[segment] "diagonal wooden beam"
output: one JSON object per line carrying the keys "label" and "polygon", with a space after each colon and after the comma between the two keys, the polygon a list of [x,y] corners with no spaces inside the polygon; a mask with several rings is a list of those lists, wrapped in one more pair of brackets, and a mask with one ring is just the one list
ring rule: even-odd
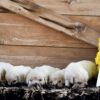
{"label": "diagonal wooden beam", "polygon": [[[23,7],[24,8],[25,8],[30,11],[37,15],[43,19],[44,19],[57,24],[71,29],[77,29],[78,31],[79,27],[82,28],[85,26],[79,22],[73,22],[68,18],[66,18],[54,12],[51,12],[53,11],[40,6],[37,4],[31,1],[27,0],[11,0],[16,2],[20,4],[19,5]],[[66,19],[66,23],[65,21]]]}
{"label": "diagonal wooden beam", "polygon": [[[71,21],[71,19],[67,18],[66,20],[64,17],[62,17],[61,15],[59,15],[54,12],[48,9],[45,8],[43,7],[42,7],[34,3],[34,2],[27,1],[27,0],[24,2],[24,0],[14,0],[19,3],[15,3],[15,2],[9,0],[0,0],[0,5],[1,7],[5,8],[20,15],[22,15],[22,16],[26,17],[34,21],[38,22],[49,27],[65,33],[65,34],[75,37],[76,38],[84,41],[88,43],[89,43],[95,46],[97,46],[97,39],[98,39],[98,37],[100,37],[100,34],[94,30],[86,26],[84,27],[84,25],[80,23],[74,22]],[[25,2],[28,2],[28,3],[25,3]],[[23,1],[22,3],[21,1]],[[20,4],[17,4],[20,3]],[[26,10],[26,9],[28,9]],[[25,9],[24,9],[25,8]],[[30,10],[30,11],[29,11]]]}

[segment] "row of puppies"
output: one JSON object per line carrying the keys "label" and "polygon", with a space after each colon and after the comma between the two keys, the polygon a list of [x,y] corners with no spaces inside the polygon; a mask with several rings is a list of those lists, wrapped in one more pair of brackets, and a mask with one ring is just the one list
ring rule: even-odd
{"label": "row of puppies", "polygon": [[97,76],[97,71],[95,63],[94,63],[90,61],[82,60],[84,61],[74,62],[73,62],[68,65],[63,69],[56,68],[46,65],[41,66],[33,68],[33,70],[31,67],[27,66],[14,66],[8,63],[0,62],[0,81],[4,81],[4,80],[8,82],[9,85],[13,84],[26,82],[29,87],[33,86],[37,84],[39,85],[43,85],[49,83],[53,86],[62,87],[65,83],[65,86],[70,86],[70,84],[78,83],[78,82],[82,83],[86,83],[92,78]]}

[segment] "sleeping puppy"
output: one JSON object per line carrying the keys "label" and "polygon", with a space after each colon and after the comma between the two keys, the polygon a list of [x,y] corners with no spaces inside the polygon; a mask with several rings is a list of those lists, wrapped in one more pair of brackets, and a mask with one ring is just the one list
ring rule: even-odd
{"label": "sleeping puppy", "polygon": [[44,85],[48,83],[48,78],[51,73],[53,73],[58,70],[58,68],[54,68],[50,66],[46,65],[42,65],[44,66],[37,67],[31,70],[27,76],[26,80],[26,84],[27,83],[29,87],[37,85]]}
{"label": "sleeping puppy", "polygon": [[0,82],[3,81],[5,81],[5,76],[6,72],[12,68],[14,66],[9,63],[1,62],[0,63]]}
{"label": "sleeping puppy", "polygon": [[60,70],[60,69],[54,73],[52,73],[49,77],[49,82],[51,86],[55,86],[59,88],[62,88],[63,87],[65,82],[64,77],[64,75],[65,69]]}
{"label": "sleeping puppy", "polygon": [[65,86],[70,86],[70,84],[80,83],[85,85],[90,79],[96,77],[97,73],[97,71],[95,63],[94,63],[90,61],[89,61],[84,60],[79,62],[73,63],[71,63],[66,67],[64,76],[65,80]]}
{"label": "sleeping puppy", "polygon": [[11,69],[7,71],[5,76],[6,80],[7,81],[9,85],[13,85],[19,83],[25,83],[26,81],[26,77],[29,72],[31,69],[31,67],[27,66],[19,65],[21,66],[15,66]]}

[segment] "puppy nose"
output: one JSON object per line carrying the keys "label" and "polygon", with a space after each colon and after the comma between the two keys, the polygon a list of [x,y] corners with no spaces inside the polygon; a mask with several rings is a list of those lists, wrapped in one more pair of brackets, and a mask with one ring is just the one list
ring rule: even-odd
{"label": "puppy nose", "polygon": [[39,85],[36,83],[33,85],[36,87]]}
{"label": "puppy nose", "polygon": [[57,86],[59,87],[63,87],[63,84],[62,83],[58,83]]}

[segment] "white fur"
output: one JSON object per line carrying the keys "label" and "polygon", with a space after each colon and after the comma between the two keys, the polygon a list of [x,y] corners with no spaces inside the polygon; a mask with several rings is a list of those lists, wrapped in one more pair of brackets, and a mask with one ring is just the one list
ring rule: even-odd
{"label": "white fur", "polygon": [[89,80],[94,77],[95,77],[97,73],[96,66],[93,62],[84,60],[79,62],[73,63],[71,63],[66,67],[65,72],[64,79],[65,77],[65,85],[68,86],[70,85],[70,82],[72,84],[80,82],[81,83],[87,83],[88,81]]}
{"label": "white fur", "polygon": [[54,73],[52,73],[49,77],[49,81],[51,85],[59,87],[62,87],[64,84],[65,83],[64,76],[65,69],[60,70],[60,69]]}
{"label": "white fur", "polygon": [[15,66],[11,69],[7,71],[6,76],[5,76],[8,83],[9,84],[14,84],[19,83],[26,82],[26,77],[29,72],[31,69],[31,67],[27,66],[19,65],[21,66]]}
{"label": "white fur", "polygon": [[53,68],[53,67],[46,65],[42,65],[44,66],[37,67],[31,70],[29,74],[27,76],[26,83],[27,83],[29,87],[34,85],[37,84],[42,85],[47,84],[49,75],[53,73],[57,70],[59,70],[57,68]]}
{"label": "white fur", "polygon": [[9,63],[1,62],[0,63],[0,81],[5,81],[5,76],[6,72],[12,68],[14,66]]}

